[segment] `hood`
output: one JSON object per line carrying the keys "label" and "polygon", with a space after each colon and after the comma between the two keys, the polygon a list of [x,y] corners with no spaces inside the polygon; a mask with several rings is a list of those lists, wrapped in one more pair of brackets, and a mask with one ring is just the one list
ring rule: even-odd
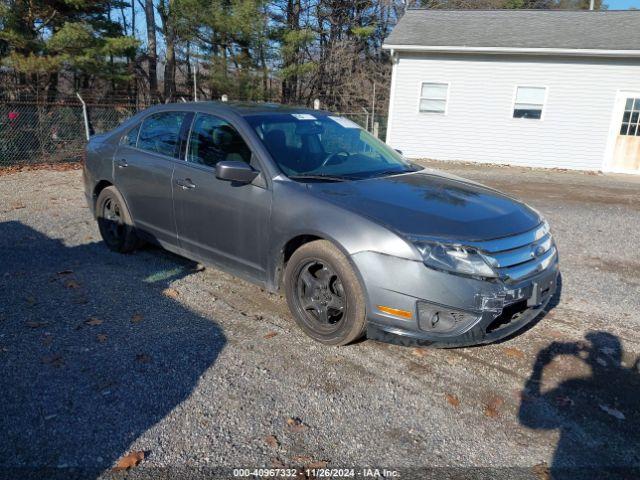
{"label": "hood", "polygon": [[475,183],[444,174],[438,174],[426,169],[420,172],[395,176],[347,182],[307,184],[311,193],[338,206],[367,217],[405,236],[423,236],[462,241],[483,241],[518,234],[535,228],[541,221],[539,215],[529,207],[503,194]]}

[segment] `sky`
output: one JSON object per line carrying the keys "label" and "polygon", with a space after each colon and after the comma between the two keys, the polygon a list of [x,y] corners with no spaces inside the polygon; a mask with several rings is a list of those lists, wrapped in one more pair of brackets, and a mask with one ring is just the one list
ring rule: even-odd
{"label": "sky", "polygon": [[605,3],[609,5],[609,10],[617,10],[628,9],[634,7],[640,9],[640,0],[606,0]]}

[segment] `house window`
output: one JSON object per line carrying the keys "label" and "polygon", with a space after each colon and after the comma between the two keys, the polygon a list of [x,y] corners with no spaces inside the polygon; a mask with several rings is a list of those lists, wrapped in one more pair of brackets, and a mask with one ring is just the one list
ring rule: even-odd
{"label": "house window", "polygon": [[448,84],[444,83],[422,83],[421,89],[419,111],[423,112],[440,113],[444,114],[446,110],[448,90]]}
{"label": "house window", "polygon": [[519,86],[517,89],[513,117],[516,118],[537,119],[541,119],[546,95],[546,87],[537,87]]}
{"label": "house window", "polygon": [[636,136],[640,136],[640,98],[628,98],[626,102],[620,134],[621,135]]}

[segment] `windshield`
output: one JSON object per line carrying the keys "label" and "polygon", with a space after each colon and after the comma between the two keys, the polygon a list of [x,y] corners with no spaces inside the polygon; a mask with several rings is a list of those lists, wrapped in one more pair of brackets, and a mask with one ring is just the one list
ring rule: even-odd
{"label": "windshield", "polygon": [[398,153],[348,119],[324,114],[295,114],[254,115],[246,118],[282,171],[289,177],[297,180],[314,179],[361,179],[415,171],[419,168],[409,163]]}

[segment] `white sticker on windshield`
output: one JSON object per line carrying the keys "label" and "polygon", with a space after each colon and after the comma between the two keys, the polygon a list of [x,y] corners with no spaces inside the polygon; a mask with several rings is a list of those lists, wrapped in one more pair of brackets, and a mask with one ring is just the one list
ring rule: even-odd
{"label": "white sticker on windshield", "polygon": [[290,114],[294,117],[299,120],[316,120],[316,117],[310,114]]}
{"label": "white sticker on windshield", "polygon": [[341,117],[332,116],[328,116],[328,118],[329,118],[340,125],[345,128],[349,128],[358,129],[361,127],[349,119],[348,119]]}

